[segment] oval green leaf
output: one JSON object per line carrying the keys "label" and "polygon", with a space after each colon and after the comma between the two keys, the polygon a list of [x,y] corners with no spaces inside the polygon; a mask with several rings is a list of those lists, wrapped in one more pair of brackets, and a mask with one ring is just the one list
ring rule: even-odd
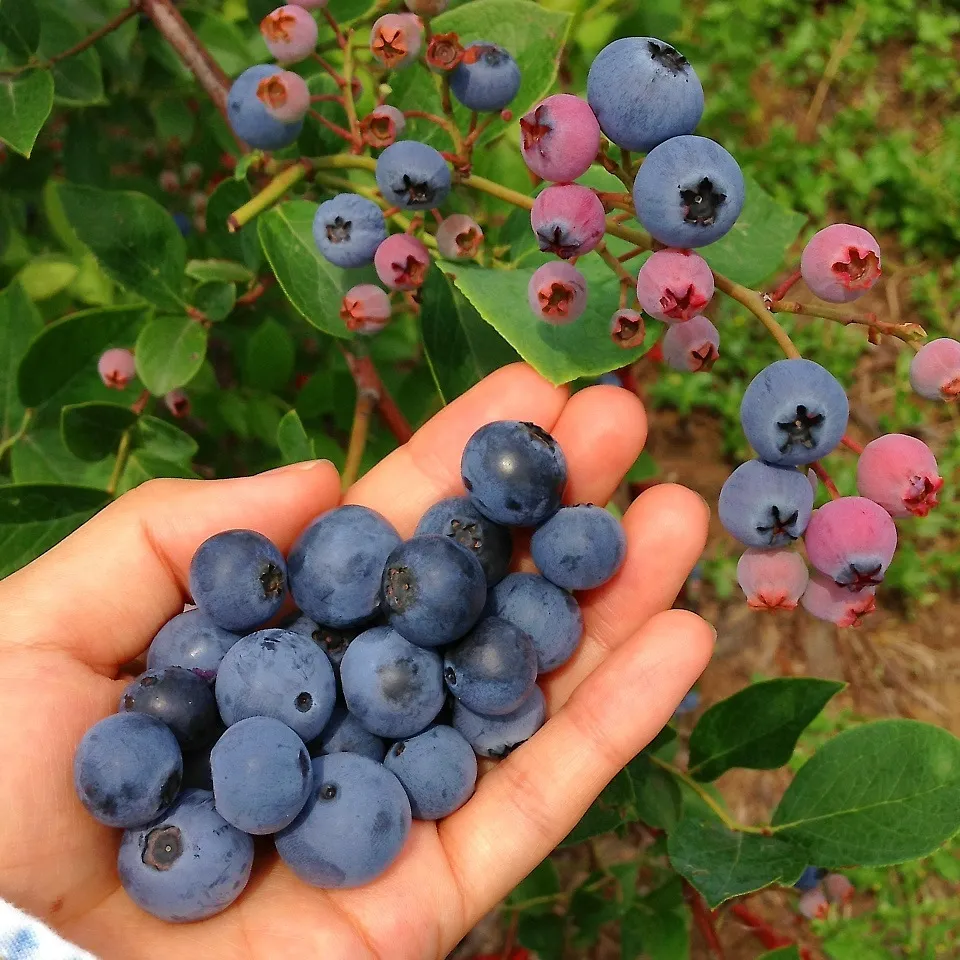
{"label": "oval green leaf", "polygon": [[279,447],[285,464],[289,464],[308,461],[314,459],[313,445],[306,432],[296,410],[290,410],[281,418],[277,431],[277,443]]}
{"label": "oval green leaf", "polygon": [[17,75],[0,78],[0,140],[13,150],[26,158],[30,157],[38,135],[52,109],[54,97],[54,80],[49,70],[36,69]]}
{"label": "oval green leaf", "polygon": [[146,387],[156,396],[162,396],[176,388],[187,384],[200,368],[205,357],[208,335],[205,328],[189,317],[162,316],[154,318],[145,325],[137,340],[135,353],[137,372]]}
{"label": "oval green leaf", "polygon": [[87,462],[97,462],[117,452],[122,436],[137,421],[137,416],[128,406],[99,402],[89,402],[65,406],[61,412],[61,431],[65,446],[75,456]]}

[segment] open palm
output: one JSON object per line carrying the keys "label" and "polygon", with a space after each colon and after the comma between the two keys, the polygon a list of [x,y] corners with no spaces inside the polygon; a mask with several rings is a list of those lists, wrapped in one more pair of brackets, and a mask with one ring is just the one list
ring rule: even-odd
{"label": "open palm", "polygon": [[[350,960],[440,958],[565,836],[604,786],[662,727],[708,661],[714,633],[695,614],[668,610],[703,547],[709,510],[696,494],[668,484],[643,493],[623,518],[629,544],[622,571],[603,588],[581,597],[587,634],[574,659],[544,680],[550,719],[537,735],[480,779],[475,796],[459,812],[437,824],[416,821],[401,856],[384,875],[367,887],[327,892],[304,885],[275,855],[264,837],[248,888],[234,906],[210,920],[179,926],[162,923],[135,907],[118,884],[115,859],[120,835],[92,821],[73,794],[72,757],[83,732],[115,708],[127,680],[120,668],[141,655],[156,632],[185,603],[189,560],[203,539],[225,528],[247,527],[263,532],[286,551],[307,522],[340,501],[337,472],[328,462],[296,465],[248,479],[219,481],[153,481],[120,499],[45,556],[0,584],[0,811],[0,895],[51,923],[68,938],[106,958],[213,957],[224,960],[302,956]],[[465,441],[482,424],[499,418],[534,421],[556,436],[569,462],[568,502],[606,502],[642,448],[647,426],[639,400],[617,387],[590,387],[571,398],[520,364],[497,372],[448,407],[349,491],[346,500],[374,507],[408,536],[428,506],[462,491],[458,464]]]}

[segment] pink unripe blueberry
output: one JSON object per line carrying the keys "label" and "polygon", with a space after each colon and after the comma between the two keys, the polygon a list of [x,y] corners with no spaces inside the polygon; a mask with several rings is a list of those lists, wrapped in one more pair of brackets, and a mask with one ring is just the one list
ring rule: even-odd
{"label": "pink unripe blueberry", "polygon": [[286,5],[278,8],[263,18],[260,24],[260,31],[270,52],[279,63],[290,64],[303,60],[315,50],[318,36],[318,29],[316,21],[302,6]]}
{"label": "pink unripe blueberry", "polygon": [[700,313],[712,299],[715,287],[712,271],[704,259],[690,250],[667,249],[655,252],[646,260],[639,272],[637,283],[637,297],[642,309],[652,317],[670,323],[689,320]]}
{"label": "pink unripe blueberry", "polygon": [[182,166],[180,174],[183,182],[185,186],[192,187],[198,184],[203,174],[203,169],[200,163],[193,161],[189,161]]}
{"label": "pink unripe blueberry", "polygon": [[912,389],[920,396],[926,399],[948,401],[956,400],[960,394],[960,342],[946,338],[939,338],[925,344],[914,356],[911,362],[909,375]]}
{"label": "pink unripe blueberry", "polygon": [[172,170],[164,170],[159,175],[158,181],[161,188],[164,192],[171,193],[175,193],[181,188],[180,179],[177,173]]}
{"label": "pink unripe blueberry", "polygon": [[663,359],[673,369],[681,371],[697,372],[710,370],[719,357],[720,334],[708,318],[698,315],[685,322],[673,324],[667,329],[662,342]]}
{"label": "pink unripe blueberry", "polygon": [[809,561],[818,570],[841,586],[854,591],[880,584],[894,554],[897,543],[897,530],[889,514],[875,502],[864,497],[843,497],[827,503],[814,512],[806,529],[804,538]]}
{"label": "pink unripe blueberry", "polygon": [[104,385],[112,389],[123,390],[135,376],[135,362],[133,353],[129,349],[119,348],[113,348],[104,352],[98,360],[98,372]]}
{"label": "pink unripe blueberry", "polygon": [[873,236],[863,228],[848,224],[835,224],[825,228],[814,235],[805,247],[801,257],[801,273],[805,282],[814,294],[824,300],[835,303],[846,303],[857,299],[870,289],[881,276],[880,248]]}
{"label": "pink unripe blueberry", "polygon": [[433,16],[437,15],[445,10],[448,4],[449,0],[404,0],[405,5],[410,12],[422,16]]}
{"label": "pink unripe blueberry", "polygon": [[804,893],[798,900],[798,908],[801,914],[809,919],[823,919],[827,917],[829,913],[829,904],[824,893],[819,886]]}
{"label": "pink unripe blueberry", "polygon": [[347,291],[341,302],[340,316],[349,330],[366,335],[376,334],[387,325],[391,316],[391,306],[388,294],[378,286],[371,284],[359,284]]}
{"label": "pink unripe blueberry", "polygon": [[184,418],[188,416],[190,412],[190,402],[188,397],[184,390],[178,388],[166,394],[164,398],[164,404],[173,416],[177,418]]}
{"label": "pink unripe blueberry", "polygon": [[361,122],[361,130],[365,141],[368,145],[379,148],[385,148],[393,144],[405,128],[406,122],[403,112],[391,105],[384,104],[374,108]]}
{"label": "pink unripe blueberry", "polygon": [[283,71],[261,79],[257,87],[257,97],[264,105],[268,113],[281,123],[294,123],[302,119],[310,108],[310,93],[306,81],[299,75],[290,71]]}
{"label": "pink unripe blueberry", "polygon": [[370,48],[374,56],[389,69],[400,69],[412,63],[419,54],[424,33],[423,24],[415,14],[385,14],[376,21],[371,29]]}
{"label": "pink unripe blueberry", "polygon": [[528,300],[531,310],[538,318],[554,325],[562,325],[573,322],[583,314],[587,303],[587,281],[578,270],[570,264],[562,262],[550,262],[537,269],[532,276],[528,286]]}
{"label": "pink unripe blueberry", "polygon": [[938,503],[937,495],[944,485],[935,456],[927,445],[918,439],[904,434],[890,434],[879,437],[865,446],[857,464],[857,488],[860,495],[878,503],[893,517],[926,516]]}
{"label": "pink unripe blueberry", "polygon": [[197,214],[205,214],[209,203],[209,196],[205,193],[201,191],[194,191],[189,198],[190,209]]}
{"label": "pink unripe blueberry", "polygon": [[475,257],[479,250],[483,240],[483,233],[479,225],[470,217],[464,214],[453,214],[443,219],[436,232],[436,238],[438,249],[441,255],[449,259],[469,259]]}
{"label": "pink unripe blueberry", "polygon": [[531,211],[531,224],[542,252],[550,252],[563,259],[580,256],[592,251],[603,238],[606,227],[604,207],[592,189],[575,184],[549,186],[538,195]]}
{"label": "pink unripe blueberry", "polygon": [[327,6],[328,0],[291,0],[291,4],[302,7],[305,9],[321,9]]}
{"label": "pink unripe blueberry", "polygon": [[853,884],[845,875],[837,873],[831,873],[824,878],[823,885],[828,900],[833,903],[845,904],[850,902],[853,898],[855,890]]}
{"label": "pink unripe blueberry", "polygon": [[374,257],[374,264],[379,278],[388,288],[396,290],[415,290],[423,284],[429,268],[430,258],[426,246],[417,238],[407,234],[392,234],[379,244]]}
{"label": "pink unripe blueberry", "polygon": [[737,579],[750,607],[758,610],[795,609],[808,583],[809,575],[806,565],[799,554],[789,549],[768,549],[748,548],[739,559],[737,567]]}
{"label": "pink unripe blueberry", "polygon": [[529,169],[545,180],[560,182],[572,181],[586,172],[597,157],[600,145],[600,126],[589,104],[584,100],[570,94],[556,94],[544,100],[519,119],[522,155]]}
{"label": "pink unripe blueberry", "polygon": [[617,345],[626,349],[638,347],[643,344],[645,337],[645,323],[643,317],[638,311],[624,308],[615,312],[612,318],[610,328],[611,338]]}
{"label": "pink unripe blueberry", "polygon": [[852,592],[819,573],[814,571],[799,603],[805,611],[818,619],[835,624],[840,627],[860,627],[864,618],[876,610],[875,587],[868,587],[856,592]]}

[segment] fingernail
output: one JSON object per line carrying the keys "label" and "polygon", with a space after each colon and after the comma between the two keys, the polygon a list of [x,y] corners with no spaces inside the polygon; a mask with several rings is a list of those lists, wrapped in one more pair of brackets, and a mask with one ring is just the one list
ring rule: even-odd
{"label": "fingernail", "polygon": [[335,466],[327,458],[307,461],[299,462],[278,467],[265,472],[260,475],[275,475],[283,473],[296,471],[301,472],[311,471],[323,465]]}

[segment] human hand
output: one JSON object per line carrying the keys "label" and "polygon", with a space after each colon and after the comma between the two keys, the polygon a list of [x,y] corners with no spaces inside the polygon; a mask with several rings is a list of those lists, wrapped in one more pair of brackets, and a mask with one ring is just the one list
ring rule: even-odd
{"label": "human hand", "polygon": [[[705,666],[712,647],[713,630],[695,614],[669,609],[704,545],[709,510],[699,496],[679,486],[661,485],[644,492],[623,517],[629,545],[623,568],[606,586],[579,597],[585,618],[585,637],[571,661],[541,680],[551,718],[533,738],[480,778],[472,800],[441,822],[415,822],[403,853],[385,874],[365,887],[339,891],[318,890],[303,883],[266,848],[259,851],[252,878],[237,904],[209,920],[178,926],[161,922],[137,908],[122,890],[115,870],[119,835],[90,818],[73,792],[72,756],[86,729],[115,709],[128,678],[121,669],[141,654],[160,627],[183,608],[190,559],[201,541],[223,529],[245,527],[261,531],[286,552],[310,519],[340,502],[339,477],[324,461],[292,466],[248,479],[216,481],[152,481],[120,499],[45,556],[0,583],[0,714],[4,718],[0,742],[0,895],[49,922],[66,937],[106,958],[213,957],[225,960],[302,955],[349,959],[442,960],[468,930],[563,839],[605,785],[660,730]],[[353,486],[345,500],[374,507],[408,536],[427,507],[462,490],[458,462],[465,442],[479,426],[494,419],[535,421],[558,439],[569,464],[566,502],[606,502],[643,447],[647,422],[637,397],[618,387],[594,386],[569,397],[523,365],[497,371],[430,421],[416,436]]]}

